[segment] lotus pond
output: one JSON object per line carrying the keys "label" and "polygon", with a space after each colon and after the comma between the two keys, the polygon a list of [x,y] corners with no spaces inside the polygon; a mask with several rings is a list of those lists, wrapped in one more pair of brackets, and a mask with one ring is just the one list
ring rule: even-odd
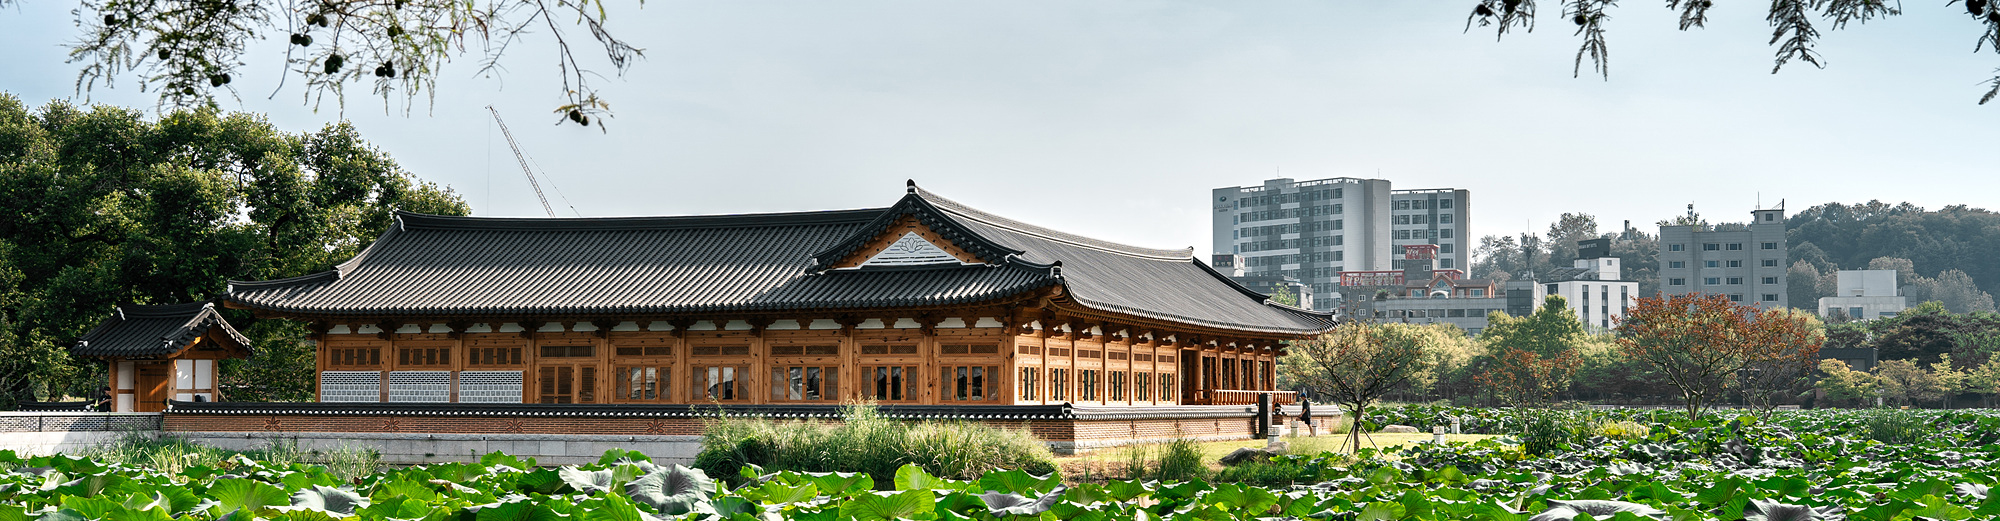
{"label": "lotus pond", "polygon": [[406,467],[343,481],[315,464],[269,464],[238,455],[213,466],[193,465],[172,473],[62,456],[25,458],[0,450],[0,521],[250,521],[254,520],[587,521],[838,519],[1134,519],[1547,520],[1568,519],[1765,521],[1822,519],[1891,520],[2000,518],[2000,498],[1988,493],[2000,471],[2000,414],[1981,411],[1782,411],[1767,420],[1725,413],[1690,421],[1680,412],[1529,411],[1410,406],[1372,411],[1378,421],[1424,427],[1457,423],[1464,432],[1503,435],[1471,443],[1423,444],[1354,455],[1285,455],[1268,464],[1308,469],[1309,481],[1290,485],[1195,481],[1067,484],[1059,477],[998,469],[971,480],[941,479],[914,465],[902,467],[888,483],[861,474],[811,473],[744,468],[737,475],[716,476],[677,465],[656,465],[641,454],[613,451],[593,465],[547,468],[502,453],[476,462]]}

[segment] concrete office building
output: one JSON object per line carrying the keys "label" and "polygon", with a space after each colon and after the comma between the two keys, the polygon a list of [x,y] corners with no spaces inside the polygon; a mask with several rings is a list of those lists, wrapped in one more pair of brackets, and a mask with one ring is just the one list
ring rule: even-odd
{"label": "concrete office building", "polygon": [[1765,309],[1784,307],[1788,301],[1786,278],[1788,248],[1785,235],[1785,216],[1782,202],[1777,208],[1753,210],[1751,222],[1699,226],[1681,225],[1660,227],[1659,277],[1661,291],[1669,296],[1694,293],[1726,295],[1730,300],[1741,303],[1753,303]]}
{"label": "concrete office building", "polygon": [[1819,298],[1818,313],[1823,317],[1832,317],[1838,315],[1854,320],[1867,320],[1895,316],[1907,308],[1906,298],[1900,294],[1896,270],[1841,270],[1836,273],[1836,296]]}
{"label": "concrete office building", "polygon": [[1316,296],[1314,310],[1332,310],[1340,306],[1340,272],[1398,270],[1403,245],[1438,245],[1437,269],[1463,269],[1469,265],[1469,191],[1448,189],[1420,190],[1392,190],[1389,180],[1338,178],[1304,181],[1282,178],[1265,181],[1261,186],[1216,188],[1211,193],[1214,253],[1240,255],[1245,276],[1288,276],[1310,287]]}

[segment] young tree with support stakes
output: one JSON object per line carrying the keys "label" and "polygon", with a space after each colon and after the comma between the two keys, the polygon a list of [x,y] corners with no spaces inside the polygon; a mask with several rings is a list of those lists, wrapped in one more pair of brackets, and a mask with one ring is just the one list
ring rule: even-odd
{"label": "young tree with support stakes", "polygon": [[1289,350],[1298,355],[1283,369],[1299,384],[1320,391],[1352,409],[1353,426],[1347,440],[1350,452],[1358,452],[1366,407],[1431,364],[1425,353],[1425,335],[1407,334],[1396,328],[1361,322],[1346,322],[1314,339],[1292,343]]}

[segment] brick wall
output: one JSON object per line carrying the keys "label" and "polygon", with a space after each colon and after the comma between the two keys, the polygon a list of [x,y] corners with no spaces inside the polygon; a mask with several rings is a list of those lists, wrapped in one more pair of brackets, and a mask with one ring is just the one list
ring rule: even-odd
{"label": "brick wall", "polygon": [[[607,436],[698,436],[703,432],[702,418],[575,418],[532,416],[412,416],[390,415],[364,416],[282,415],[219,415],[166,413],[162,429],[169,432],[227,433],[348,433],[548,435]],[[1138,443],[1154,443],[1181,437],[1209,440],[1249,439],[1255,427],[1253,419],[1245,417],[1219,418],[1168,418],[1100,420],[982,420],[998,428],[1025,429],[1046,442],[1058,453],[1071,453]]]}

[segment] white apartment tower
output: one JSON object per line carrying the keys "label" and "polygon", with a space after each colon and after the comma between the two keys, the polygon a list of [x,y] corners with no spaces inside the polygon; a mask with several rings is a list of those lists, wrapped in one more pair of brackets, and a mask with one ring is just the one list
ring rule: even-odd
{"label": "white apartment tower", "polygon": [[1213,251],[1219,255],[1241,255],[1244,275],[1273,275],[1291,277],[1313,288],[1316,310],[1332,310],[1339,306],[1339,272],[1396,270],[1404,245],[1429,244],[1438,245],[1437,269],[1467,269],[1469,262],[1469,192],[1460,189],[1392,190],[1389,181],[1377,179],[1336,178],[1304,181],[1283,178],[1267,180],[1260,186],[1212,189]]}

